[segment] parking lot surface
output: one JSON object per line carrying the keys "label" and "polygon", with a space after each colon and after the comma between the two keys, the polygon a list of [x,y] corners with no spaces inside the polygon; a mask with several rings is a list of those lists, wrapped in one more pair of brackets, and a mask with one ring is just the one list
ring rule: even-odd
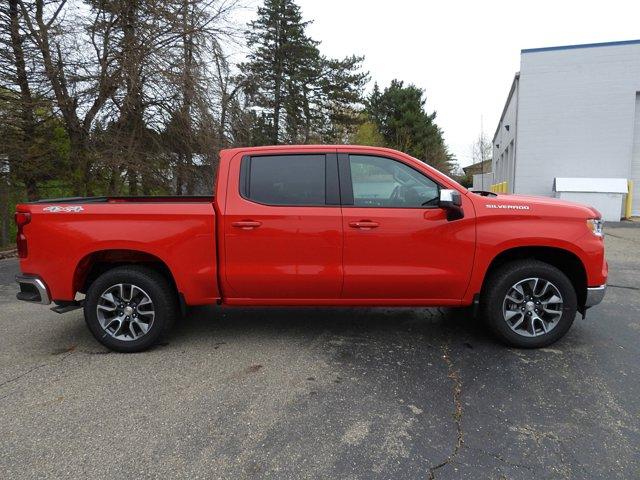
{"label": "parking lot surface", "polygon": [[585,321],[578,317],[565,339],[542,350],[516,350],[499,345],[466,310],[426,309],[265,309],[197,308],[176,326],[167,343],[142,354],[112,354],[92,339],[78,310],[61,316],[44,307],[16,301],[13,278],[19,267],[16,259],[0,260],[0,470],[2,478],[195,478],[485,479],[628,479],[640,477],[640,228],[614,226],[607,228],[607,255],[610,265],[610,287],[603,304],[590,310]]}

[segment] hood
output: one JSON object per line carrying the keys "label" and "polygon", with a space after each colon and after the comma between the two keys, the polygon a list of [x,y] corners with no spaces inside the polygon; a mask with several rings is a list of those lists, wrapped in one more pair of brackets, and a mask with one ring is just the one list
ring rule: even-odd
{"label": "hood", "polygon": [[558,217],[583,218],[601,218],[600,212],[596,209],[590,206],[549,197],[509,194],[497,194],[497,196],[482,196],[471,192],[475,204],[480,211],[505,212],[510,212],[540,216],[548,215]]}

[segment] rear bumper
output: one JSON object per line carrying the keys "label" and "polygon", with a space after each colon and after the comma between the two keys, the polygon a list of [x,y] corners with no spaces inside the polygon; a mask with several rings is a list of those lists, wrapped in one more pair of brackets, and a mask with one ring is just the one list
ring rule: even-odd
{"label": "rear bumper", "polygon": [[586,298],[585,307],[592,307],[602,302],[606,292],[607,286],[606,284],[598,287],[587,287],[587,294]]}
{"label": "rear bumper", "polygon": [[47,286],[42,279],[34,275],[18,275],[14,278],[20,287],[20,291],[16,296],[18,300],[47,305],[51,303],[51,301]]}

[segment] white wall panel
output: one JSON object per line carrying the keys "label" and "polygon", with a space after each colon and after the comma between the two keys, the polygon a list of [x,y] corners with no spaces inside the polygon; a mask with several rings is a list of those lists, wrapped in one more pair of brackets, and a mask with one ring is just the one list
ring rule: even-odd
{"label": "white wall panel", "polygon": [[[640,90],[640,41],[617,44],[522,51],[521,67],[515,93],[507,104],[494,141],[494,174],[497,161],[514,140],[513,155],[508,155],[509,160],[495,181],[510,181],[510,186],[517,193],[552,196],[553,184],[555,177],[606,177],[633,178],[636,184],[635,212],[640,215],[640,117],[637,94]],[[512,124],[508,133],[503,127]]]}

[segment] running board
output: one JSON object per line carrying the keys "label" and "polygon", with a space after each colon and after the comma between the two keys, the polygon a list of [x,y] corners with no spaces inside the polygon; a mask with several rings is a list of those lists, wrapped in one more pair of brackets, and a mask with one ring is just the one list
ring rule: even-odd
{"label": "running board", "polygon": [[51,310],[59,314],[63,314],[83,307],[84,299],[80,301],[61,302],[54,307],[51,308]]}

